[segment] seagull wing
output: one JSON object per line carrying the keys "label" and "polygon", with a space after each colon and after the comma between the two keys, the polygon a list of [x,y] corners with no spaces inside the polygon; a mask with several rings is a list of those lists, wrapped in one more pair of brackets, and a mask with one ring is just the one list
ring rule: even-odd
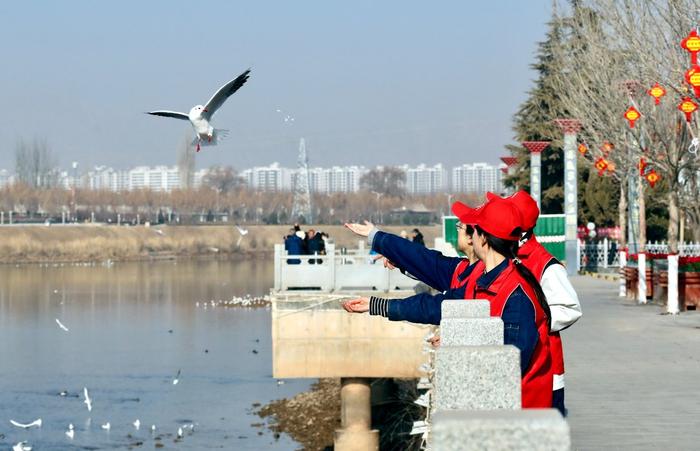
{"label": "seagull wing", "polygon": [[146,114],[158,116],[167,117],[183,120],[189,120],[189,116],[186,114],[181,112],[177,112],[164,110],[158,110],[156,111],[146,112]]}
{"label": "seagull wing", "polygon": [[230,81],[220,88],[212,97],[205,106],[206,111],[203,115],[206,119],[210,119],[229,97],[245,84],[249,77],[250,69],[248,69],[236,78]]}

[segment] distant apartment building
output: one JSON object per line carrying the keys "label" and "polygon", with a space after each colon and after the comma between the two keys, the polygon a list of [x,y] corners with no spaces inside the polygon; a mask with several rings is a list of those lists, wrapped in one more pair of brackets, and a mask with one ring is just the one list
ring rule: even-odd
{"label": "distant apartment building", "polygon": [[153,191],[162,191],[167,192],[180,187],[179,171],[177,167],[159,166],[152,167],[140,166],[132,169],[128,171],[128,190],[149,189]]}
{"label": "distant apartment building", "polygon": [[322,193],[351,193],[359,191],[360,187],[360,179],[367,171],[366,167],[358,166],[336,166],[329,168],[322,168],[318,167],[309,169],[309,183],[311,192]]}
{"label": "distant apartment building", "polygon": [[409,194],[430,194],[447,191],[448,187],[448,173],[441,163],[434,166],[429,167],[424,164],[421,164],[414,168],[405,166],[401,167],[406,173],[406,189]]}
{"label": "distant apartment building", "polygon": [[245,181],[249,188],[264,191],[280,191],[291,190],[293,171],[287,168],[281,167],[276,161],[269,166],[263,167],[256,167],[242,171],[240,175]]}
{"label": "distant apartment building", "polygon": [[14,178],[12,174],[8,171],[4,169],[0,171],[0,189],[13,183]]}
{"label": "distant apartment building", "polygon": [[452,192],[479,193],[484,193],[488,191],[499,193],[503,191],[502,177],[503,173],[501,167],[504,165],[496,166],[480,162],[481,163],[465,164],[453,168],[452,173]]}

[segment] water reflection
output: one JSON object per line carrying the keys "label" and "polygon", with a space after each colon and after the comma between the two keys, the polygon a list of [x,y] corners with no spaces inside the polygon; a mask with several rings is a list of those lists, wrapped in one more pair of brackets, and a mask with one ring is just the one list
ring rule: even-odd
{"label": "water reflection", "polygon": [[[65,449],[73,447],[123,448],[140,441],[152,448],[158,435],[165,446],[171,448],[179,424],[196,422],[195,433],[187,436],[175,446],[186,450],[213,447],[232,449],[293,449],[295,444],[283,436],[277,443],[267,432],[262,437],[249,425],[259,420],[246,412],[251,404],[294,394],[306,388],[307,381],[294,381],[279,387],[271,377],[270,311],[195,307],[195,303],[251,294],[258,297],[267,293],[272,283],[272,263],[268,261],[231,262],[221,261],[121,263],[110,266],[0,266],[0,430],[2,447],[26,439],[38,449]],[[87,386],[93,399],[93,411],[89,414],[80,398],[57,396],[63,390],[77,394]],[[9,427],[9,419],[27,422],[42,417],[43,428],[25,431]],[[70,422],[76,426],[75,438],[71,441],[64,434]],[[71,330],[64,333],[55,322],[56,317]],[[178,386],[171,382],[178,370],[183,371]],[[107,433],[99,427],[108,420],[113,428]],[[131,423],[139,418],[142,428],[137,432]],[[156,434],[150,432],[151,424],[157,425]]]}

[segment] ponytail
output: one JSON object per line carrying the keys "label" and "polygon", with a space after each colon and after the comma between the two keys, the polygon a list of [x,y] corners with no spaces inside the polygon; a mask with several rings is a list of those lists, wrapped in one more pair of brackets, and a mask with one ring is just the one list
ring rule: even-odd
{"label": "ponytail", "polygon": [[479,234],[485,237],[487,242],[492,249],[502,255],[512,260],[516,269],[521,277],[527,282],[530,287],[534,290],[538,303],[544,312],[546,317],[548,328],[548,333],[551,328],[551,311],[545,295],[540,284],[530,270],[526,268],[524,264],[517,257],[518,241],[505,240],[494,236],[485,231],[478,226],[475,227]]}

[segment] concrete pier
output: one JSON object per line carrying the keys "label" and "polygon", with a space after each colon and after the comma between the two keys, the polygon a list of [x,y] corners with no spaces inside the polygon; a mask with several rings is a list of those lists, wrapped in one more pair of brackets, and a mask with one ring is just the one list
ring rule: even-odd
{"label": "concrete pier", "polygon": [[341,428],[335,432],[334,449],[338,451],[373,451],[379,449],[379,432],[371,429],[371,401],[370,378],[341,378]]}

